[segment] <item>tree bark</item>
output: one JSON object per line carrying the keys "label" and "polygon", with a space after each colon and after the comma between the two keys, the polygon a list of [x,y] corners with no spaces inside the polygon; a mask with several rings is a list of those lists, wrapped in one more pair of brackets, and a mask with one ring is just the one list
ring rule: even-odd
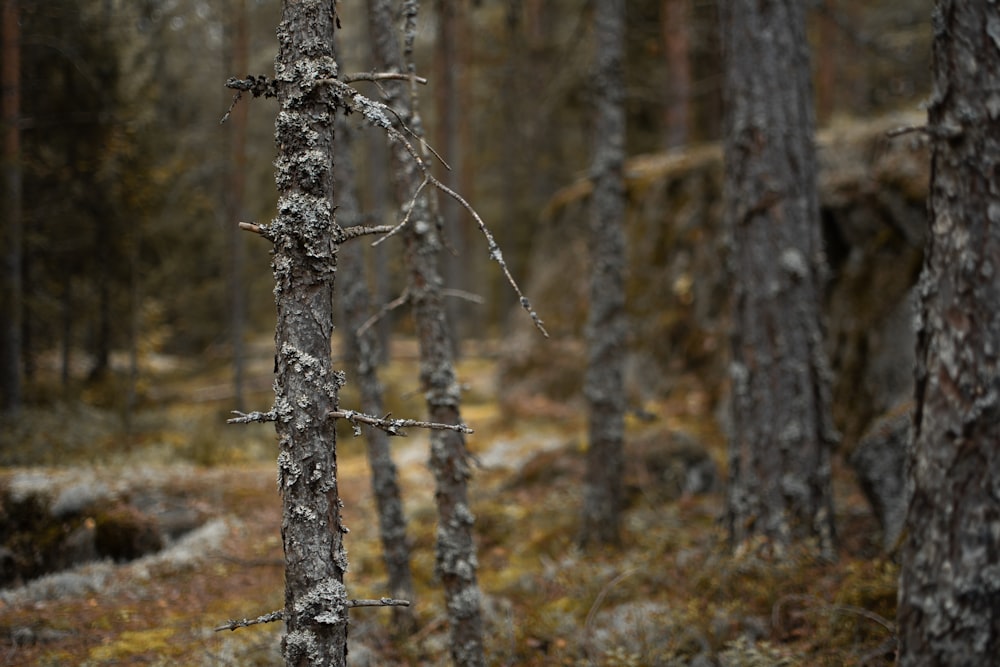
{"label": "tree bark", "polygon": [[725,153],[726,222],[731,244],[730,265],[732,288],[732,429],[729,454],[728,527],[734,546],[759,537],[779,556],[796,539],[813,537],[825,558],[836,556],[829,455],[837,439],[830,415],[830,378],[823,348],[820,305],[825,262],[820,237],[810,73],[802,4],[794,0],[763,3],[752,0],[727,0],[719,7],[724,44],[726,112]]}
{"label": "tree bark", "polygon": [[0,299],[0,319],[3,323],[0,333],[0,410],[15,412],[20,408],[22,400],[21,375],[22,299],[23,295],[22,276],[22,171],[20,143],[20,42],[19,8],[17,0],[3,0],[0,31],[2,35],[3,65],[0,81],[2,85],[3,166],[3,252],[2,295]]}
{"label": "tree bark", "polygon": [[[378,376],[379,345],[375,327],[359,332],[370,316],[370,295],[365,273],[363,246],[357,241],[340,246],[338,265],[340,276],[345,279],[340,294],[345,323],[344,339],[349,356],[356,369],[362,411],[373,416],[385,415],[382,388]],[[411,600],[414,590],[410,565],[410,547],[407,535],[406,522],[396,466],[392,458],[388,435],[383,429],[369,428],[366,433],[367,453],[376,505],[390,597]],[[337,143],[339,154],[335,167],[338,223],[342,226],[361,225],[363,221],[356,191],[356,175],[351,157],[349,128],[345,115],[339,113],[336,120]],[[416,630],[416,620],[411,607],[393,606],[393,629],[400,634],[408,634]]]}
{"label": "tree bark", "polygon": [[[467,488],[470,470],[464,437],[460,432],[435,430],[430,433],[430,465],[435,478],[438,519],[436,569],[444,587],[451,634],[450,649],[453,662],[461,667],[477,667],[485,664],[477,571],[478,565],[472,531],[474,518],[469,506]],[[404,235],[406,265],[410,277],[408,286],[420,347],[420,375],[431,422],[461,424],[460,393],[454,369],[453,355],[441,292],[442,284],[438,259],[441,247],[438,224],[431,214],[426,197],[416,197]],[[369,0],[369,10],[376,66],[387,71],[405,71],[403,54],[394,30],[392,10],[387,0]],[[398,201],[410,203],[423,179],[416,165],[399,142],[393,142],[392,170]],[[384,84],[388,104],[394,108],[409,128],[421,137],[420,121],[404,84],[389,81]],[[411,11],[416,11],[412,3],[407,3]]]}
{"label": "tree bark", "polygon": [[282,534],[285,557],[285,595],[283,653],[286,665],[346,665],[347,614],[344,576],[347,566],[337,482],[335,421],[327,415],[337,408],[342,376],[331,367],[330,341],[333,328],[332,302],[336,264],[336,235],[339,230],[333,217],[334,108],[325,98],[320,80],[337,76],[337,67],[332,51],[334,35],[334,4],[323,0],[285,0],[277,33],[279,42],[275,79],[280,108],[276,121],[278,214],[266,232],[273,244],[274,291],[277,310],[276,343],[275,422],[279,441],[278,482],[283,501]]}
{"label": "tree bark", "polygon": [[579,540],[584,546],[591,543],[614,544],[620,540],[620,517],[624,502],[624,371],[626,332],[624,277],[625,269],[625,237],[624,233],[625,193],[623,169],[625,146],[624,80],[622,63],[624,54],[625,0],[607,0],[596,5],[594,19],[596,39],[596,103],[594,156],[591,171],[594,182],[589,235],[590,267],[590,304],[587,323],[588,361],[584,390],[588,404],[589,442],[581,526]]}
{"label": "tree bark", "polygon": [[919,287],[914,437],[910,466],[914,490],[906,521],[907,537],[903,547],[898,616],[901,666],[969,666],[991,663],[1000,653],[1000,452],[1000,292],[996,274],[1000,261],[1000,126],[995,91],[1000,90],[1000,11],[995,4],[940,0],[934,12],[934,87],[928,107],[928,132],[934,140],[929,205],[931,227]]}

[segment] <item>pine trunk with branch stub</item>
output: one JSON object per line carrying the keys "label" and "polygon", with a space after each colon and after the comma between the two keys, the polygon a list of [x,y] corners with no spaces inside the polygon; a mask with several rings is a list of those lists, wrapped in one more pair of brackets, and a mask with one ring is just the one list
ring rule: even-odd
{"label": "pine trunk with branch stub", "polygon": [[[369,318],[371,300],[365,273],[363,246],[357,241],[340,246],[338,266],[342,286],[339,291],[345,323],[343,335],[350,358],[356,370],[362,410],[369,415],[380,416],[384,414],[382,387],[378,377],[379,344],[374,326],[360,331]],[[371,427],[365,431],[373,491],[375,498],[389,592],[392,598],[411,600],[414,590],[410,565],[410,549],[396,465],[392,458],[388,435],[383,429]],[[363,224],[362,215],[356,193],[356,176],[350,152],[350,131],[345,114],[338,114],[336,121],[337,144],[339,155],[335,165],[336,190],[338,224],[344,227]],[[415,630],[416,620],[411,607],[395,606],[393,610],[393,629],[404,634]]]}
{"label": "pine trunk with branch stub", "polygon": [[1000,286],[996,275],[1000,265],[1000,123],[995,91],[1000,90],[1000,56],[997,37],[1000,27],[1000,11],[996,4],[941,0],[934,13],[934,87],[928,107],[928,132],[934,140],[929,204],[931,227],[920,280],[914,434],[910,463],[913,493],[906,521],[906,538],[902,551],[899,610],[900,664],[904,667],[978,665],[992,663],[1000,653],[1000,367]]}
{"label": "pine trunk with branch stub", "polygon": [[276,343],[275,422],[279,442],[278,483],[283,502],[282,535],[286,563],[283,655],[287,665],[346,665],[347,613],[344,574],[347,568],[337,482],[335,421],[327,415],[336,409],[342,376],[332,368],[330,343],[333,327],[332,301],[337,257],[333,214],[334,112],[316,81],[336,76],[338,70],[332,51],[335,18],[331,1],[285,1],[278,31],[279,48],[275,78],[280,109],[275,124],[278,214],[267,231],[273,245],[274,292],[277,310]]}
{"label": "pine trunk with branch stub", "polygon": [[727,521],[734,546],[759,538],[778,554],[799,539],[815,539],[822,555],[832,558],[835,554],[830,455],[837,438],[830,414],[830,377],[823,347],[820,305],[825,266],[820,234],[810,73],[802,3],[792,0],[761,3],[751,0],[725,0],[720,7],[724,45],[726,112],[725,153],[726,224],[731,244],[729,262],[732,287],[732,414]]}
{"label": "pine trunk with branch stub", "polygon": [[[397,140],[392,147],[392,171],[398,201],[413,207],[404,234],[406,268],[409,274],[408,295],[413,309],[420,349],[420,377],[431,421],[446,424],[461,424],[459,387],[456,378],[449,330],[442,298],[442,280],[439,268],[440,234],[426,196],[413,197],[424,179],[418,167],[402,145]],[[461,667],[474,667],[485,664],[477,571],[478,565],[472,530],[474,519],[468,500],[468,480],[471,474],[464,437],[460,432],[434,430],[430,434],[431,450],[430,465],[435,478],[438,517],[436,571],[444,586],[451,636],[451,654],[453,662]],[[396,34],[391,4],[385,0],[369,0],[369,11],[376,66],[387,71],[405,71],[403,54]],[[388,103],[416,135],[421,137],[421,129],[405,83],[387,81],[384,85]]]}
{"label": "pine trunk with branch stub", "polygon": [[582,517],[579,541],[584,545],[592,543],[613,544],[620,540],[620,517],[624,503],[624,371],[626,336],[625,298],[625,236],[624,232],[625,192],[623,169],[625,150],[624,74],[622,64],[624,48],[625,0],[608,0],[595,5],[594,27],[597,40],[595,146],[592,174],[594,180],[589,237],[591,269],[590,303],[587,326],[588,362],[584,391],[588,403],[589,439]]}

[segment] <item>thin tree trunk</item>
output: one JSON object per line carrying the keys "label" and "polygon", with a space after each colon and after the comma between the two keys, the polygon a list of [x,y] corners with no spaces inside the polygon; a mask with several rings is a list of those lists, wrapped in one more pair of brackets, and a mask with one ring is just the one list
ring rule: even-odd
{"label": "thin tree trunk", "polygon": [[664,134],[666,148],[677,148],[685,145],[689,141],[690,127],[689,113],[691,93],[691,71],[689,55],[690,45],[690,0],[663,0],[661,4],[661,20],[667,67],[667,77],[664,110]]}
{"label": "thin tree trunk", "polygon": [[939,0],[934,15],[934,87],[928,107],[928,130],[933,146],[929,208],[931,226],[919,288],[914,436],[910,462],[913,492],[906,521],[906,539],[903,546],[898,617],[901,667],[933,666],[940,667],[994,664],[1000,654],[1000,358],[1000,287],[996,275],[1000,262],[1000,170],[1000,124],[994,91],[1000,90],[1000,55],[997,50],[1000,10],[995,4]]}
{"label": "thin tree trunk", "polygon": [[[452,168],[445,174],[445,183],[456,192],[468,192],[468,171],[464,167],[464,129],[466,125],[462,111],[461,87],[460,83],[462,66],[462,3],[454,0],[438,0],[436,4],[438,33],[435,55],[435,99],[438,124],[438,141],[436,148]],[[470,285],[466,268],[466,225],[459,225],[459,217],[463,212],[457,202],[448,197],[440,202],[440,211],[445,239],[453,251],[445,255],[445,277],[449,285]],[[452,299],[447,304],[448,319],[452,326],[456,357],[461,355],[460,342],[472,319],[462,315],[465,311],[458,300]]]}
{"label": "thin tree trunk", "polygon": [[3,152],[2,157],[3,177],[3,254],[2,295],[0,299],[0,346],[0,410],[14,412],[20,409],[22,401],[21,375],[22,311],[23,292],[22,277],[22,227],[23,223],[22,198],[22,169],[20,143],[20,36],[18,0],[3,0],[2,27],[3,70],[0,76],[2,91]]}
{"label": "thin tree trunk", "polygon": [[[246,163],[247,104],[236,104],[229,117],[227,133],[229,156],[227,163],[227,180],[223,199],[225,203],[224,224],[228,249],[228,266],[230,334],[233,374],[234,405],[237,410],[243,410],[245,401],[244,393],[245,353],[243,337],[246,317],[246,293],[243,276],[245,257],[244,238],[237,225],[244,215]],[[238,76],[248,75],[248,36],[246,0],[233,0],[231,16],[229,57],[228,70]]]}
{"label": "thin tree trunk", "polygon": [[[456,431],[436,431],[430,433],[431,447],[430,466],[435,477],[438,520],[436,569],[444,587],[451,633],[451,657],[459,667],[473,667],[485,664],[476,553],[472,532],[474,518],[468,505],[467,486],[470,470],[464,436]],[[409,297],[413,308],[420,347],[421,379],[431,421],[448,424],[461,424],[459,387],[456,379],[448,328],[441,293],[442,282],[438,266],[441,243],[437,222],[432,219],[426,197],[417,197],[404,236],[406,265],[410,276]],[[378,66],[388,71],[405,71],[404,59],[394,28],[391,6],[387,0],[369,0],[369,12],[375,56]],[[396,141],[393,145],[392,170],[399,202],[409,202],[422,182],[422,177],[403,147]],[[420,123],[405,86],[386,81],[387,101],[399,114],[410,129],[420,135]],[[408,25],[415,19],[415,3],[408,3]]]}
{"label": "thin tree trunk", "polygon": [[726,0],[720,7],[724,43],[726,111],[725,155],[726,169],[726,219],[731,242],[730,269],[733,288],[732,376],[732,424],[728,497],[728,527],[735,546],[758,536],[778,554],[798,538],[815,538],[823,555],[833,559],[835,550],[829,454],[837,438],[830,417],[829,374],[823,348],[820,308],[824,263],[820,234],[810,76],[802,3],[794,0],[761,3],[754,0]]}
{"label": "thin tree trunk", "polygon": [[[344,287],[339,291],[345,320],[344,338],[350,359],[357,369],[362,412],[379,417],[384,414],[383,393],[377,371],[379,355],[377,334],[374,327],[358,332],[370,316],[370,297],[365,272],[363,246],[355,242],[343,245],[339,251],[338,267]],[[410,548],[396,466],[393,461],[387,432],[377,428],[369,428],[366,433],[367,452],[376,504],[389,592],[393,598],[411,600],[414,592],[410,563]],[[338,223],[343,227],[362,224],[362,216],[356,193],[356,177],[350,150],[350,136],[345,114],[338,114],[336,121],[337,143],[339,155],[335,166]],[[411,607],[395,606],[393,610],[393,630],[399,634],[408,634],[416,630],[416,620]]]}
{"label": "thin tree trunk", "polygon": [[607,0],[596,5],[594,26],[597,40],[595,141],[592,174],[594,180],[589,237],[590,262],[590,306],[586,331],[589,354],[584,390],[588,404],[589,443],[581,527],[579,539],[584,546],[590,543],[614,544],[620,540],[620,517],[624,502],[624,372],[626,331],[624,275],[625,269],[625,239],[624,230],[625,196],[623,169],[625,146],[625,126],[623,62],[625,30],[625,0]]}
{"label": "thin tree trunk", "polygon": [[334,5],[330,2],[285,0],[278,35],[279,46],[275,77],[280,108],[276,121],[278,214],[266,232],[273,244],[273,266],[277,312],[275,405],[276,429],[279,441],[278,482],[283,501],[282,534],[285,558],[285,635],[281,647],[287,665],[346,665],[347,615],[344,576],[347,566],[337,481],[335,421],[327,415],[337,408],[342,377],[331,366],[330,342],[333,329],[332,301],[336,266],[335,223],[333,214],[334,110],[315,81],[334,77],[337,73],[332,48],[334,36]]}

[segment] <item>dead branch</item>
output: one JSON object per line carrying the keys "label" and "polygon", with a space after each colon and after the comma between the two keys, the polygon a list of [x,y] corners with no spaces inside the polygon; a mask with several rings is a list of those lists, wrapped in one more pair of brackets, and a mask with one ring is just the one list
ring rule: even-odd
{"label": "dead branch", "polygon": [[367,607],[376,606],[401,606],[410,607],[410,600],[396,599],[383,597],[378,599],[358,599],[348,600],[346,603],[347,608]]}
{"label": "dead branch", "polygon": [[[341,80],[346,83],[353,83],[357,81],[362,81],[375,82],[385,80],[405,80],[409,81],[411,78],[411,74],[392,72],[366,72],[364,73],[356,73],[344,75]],[[412,77],[419,84],[426,85],[429,81],[424,77]]]}
{"label": "dead branch", "polygon": [[409,293],[406,289],[400,296],[384,305],[379,311],[373,315],[360,326],[355,334],[360,337],[363,334],[372,326],[373,326],[391,311],[404,305],[409,301]]}
{"label": "dead branch", "polygon": [[227,423],[234,424],[238,423],[243,424],[258,422],[260,423],[273,422],[277,420],[277,412],[273,409],[267,412],[253,411],[249,413],[245,413],[235,410],[231,413],[237,416],[227,420]]}
{"label": "dead branch", "polygon": [[441,288],[441,295],[456,298],[480,305],[485,304],[485,299],[481,296],[477,294],[463,290],[452,288]]}
{"label": "dead branch", "polygon": [[372,235],[385,234],[391,231],[393,227],[389,225],[385,225],[367,226],[359,225],[342,228],[343,236],[344,241],[367,235]]}
{"label": "dead branch", "polygon": [[477,211],[460,195],[432,175],[429,166],[402,132],[394,127],[387,113],[395,113],[386,105],[369,99],[341,81],[329,78],[328,82],[335,88],[350,110],[360,113],[369,123],[386,131],[391,140],[399,142],[409,154],[424,175],[426,182],[453,199],[472,216],[487,241],[489,257],[499,265],[504,276],[518,297],[520,305],[528,314],[539,331],[547,338],[548,334],[540,318],[522,292],[511,274],[500,249],[493,236]]}
{"label": "dead branch", "polygon": [[789,602],[801,602],[813,604],[820,612],[835,614],[852,614],[869,620],[883,627],[890,635],[895,636],[897,628],[893,622],[876,613],[866,609],[852,605],[836,604],[829,603],[816,596],[801,594],[788,594],[781,597],[774,605],[772,609],[772,627],[784,633],[784,629],[781,614],[782,608]]}
{"label": "dead branch", "polygon": [[428,184],[429,181],[426,177],[417,188],[414,193],[406,209],[406,213],[402,221],[387,233],[381,238],[372,243],[372,247],[376,247],[387,239],[393,236],[406,226],[415,207],[417,198],[424,187]]}
{"label": "dead branch", "polygon": [[449,430],[469,434],[474,433],[473,429],[464,424],[447,424],[406,419],[390,419],[389,414],[381,418],[371,416],[351,410],[336,410],[326,413],[330,417],[336,419],[345,419],[353,424],[355,435],[360,435],[360,425],[365,424],[378,428],[392,436],[407,437],[402,428],[424,428],[432,430]]}
{"label": "dead branch", "polygon": [[256,223],[240,222],[238,224],[239,229],[260,235],[266,237],[266,227],[260,225]]}
{"label": "dead branch", "polygon": [[[226,630],[233,631],[237,629],[259,624],[279,621],[283,620],[284,610],[276,610],[252,619],[231,620],[224,624],[213,629],[217,632]],[[402,606],[409,607],[412,603],[408,600],[383,597],[378,599],[353,599],[344,601],[347,609],[362,607],[375,607]]]}
{"label": "dead branch", "polygon": [[253,619],[231,620],[227,623],[213,629],[217,632],[227,630],[233,631],[239,628],[248,627],[252,625],[279,621],[283,619],[283,610],[276,610]]}
{"label": "dead branch", "polygon": [[885,133],[888,138],[894,138],[911,133],[920,133],[925,134],[935,139],[947,140],[959,138],[963,133],[962,128],[952,125],[935,125],[927,124],[925,125],[908,125],[902,126],[889,130]]}

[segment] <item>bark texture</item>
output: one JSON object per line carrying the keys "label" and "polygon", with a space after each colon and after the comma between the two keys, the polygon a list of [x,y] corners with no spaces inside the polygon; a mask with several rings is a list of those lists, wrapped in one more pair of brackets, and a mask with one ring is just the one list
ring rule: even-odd
{"label": "bark texture", "polygon": [[[442,280],[439,267],[441,244],[439,225],[432,215],[425,195],[412,199],[423,179],[417,166],[399,143],[392,145],[392,171],[398,201],[413,207],[404,233],[405,261],[409,275],[408,288],[420,346],[420,376],[431,422],[461,424],[459,386],[456,378],[449,330],[442,298]],[[438,513],[436,568],[445,592],[451,634],[450,649],[454,664],[464,667],[484,666],[480,593],[477,580],[478,565],[472,529],[474,520],[468,501],[469,462],[463,434],[458,432],[433,430],[430,434],[430,466],[436,482],[435,495]],[[395,30],[391,5],[387,0],[369,0],[369,13],[376,67],[383,71],[405,71],[403,54]],[[405,83],[384,82],[387,100],[414,134],[422,135],[420,123]],[[407,33],[412,34],[417,3],[407,2]]]}
{"label": "bark texture", "polygon": [[324,87],[315,81],[335,77],[338,69],[332,52],[334,32],[334,4],[324,0],[285,0],[278,30],[279,50],[274,70],[280,108],[276,121],[278,214],[265,233],[274,244],[272,265],[277,312],[275,406],[276,429],[279,441],[278,484],[283,500],[282,534],[286,565],[283,655],[287,665],[346,665],[347,611],[343,578],[347,567],[337,483],[335,422],[327,414],[336,409],[342,376],[331,367],[330,341],[333,328],[332,301],[337,252],[337,226],[333,217],[334,109],[324,97]]}
{"label": "bark texture", "polygon": [[589,441],[580,538],[582,544],[596,543],[613,544],[620,540],[620,516],[624,502],[624,374],[626,331],[624,278],[625,270],[625,237],[624,230],[625,194],[623,173],[625,132],[623,57],[625,24],[625,0],[608,0],[595,5],[596,61],[596,100],[594,156],[591,175],[594,181],[589,240],[591,268],[590,303],[587,326],[588,362],[584,391],[588,403]]}
{"label": "bark texture", "polygon": [[934,140],[929,208],[932,226],[920,280],[913,452],[910,467],[914,490],[906,521],[907,537],[903,549],[898,617],[901,665],[967,666],[993,664],[1000,653],[1000,366],[1000,285],[996,276],[1000,261],[1000,78],[1000,10],[995,3],[938,1],[934,15],[934,87],[928,108],[928,132]]}
{"label": "bark texture", "polygon": [[[349,356],[356,369],[362,411],[373,416],[385,415],[382,387],[378,377],[379,344],[375,327],[358,332],[370,316],[370,295],[366,278],[362,241],[356,240],[339,247],[338,271],[344,281],[339,293],[345,321],[344,338]],[[388,583],[388,593],[392,598],[412,600],[414,590],[410,565],[410,545],[407,537],[406,522],[396,466],[392,458],[388,435],[383,429],[369,428],[366,432],[367,451]],[[356,177],[350,150],[350,135],[346,115],[338,114],[336,120],[337,145],[339,154],[335,167],[337,211],[338,224],[342,227],[361,225],[363,221],[356,191]],[[415,631],[415,618],[411,607],[393,606],[393,629],[402,634]]]}
{"label": "bark texture", "polygon": [[725,196],[732,296],[732,429],[729,460],[728,525],[734,546],[759,537],[779,555],[795,539],[814,537],[825,557],[835,556],[829,455],[836,438],[830,415],[830,378],[823,348],[820,307],[825,260],[821,244],[809,63],[802,3],[792,0],[761,3],[756,0],[727,0],[719,6],[724,43],[726,111],[725,154]]}

